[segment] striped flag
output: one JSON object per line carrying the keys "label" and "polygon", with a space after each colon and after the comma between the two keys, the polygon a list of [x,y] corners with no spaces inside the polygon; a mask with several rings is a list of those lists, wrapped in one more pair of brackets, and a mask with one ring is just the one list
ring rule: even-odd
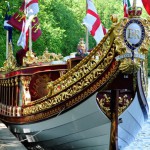
{"label": "striped flag", "polygon": [[130,6],[131,8],[130,0],[123,0],[124,10],[124,17],[128,17],[128,12]]}
{"label": "striped flag", "polygon": [[24,0],[24,1],[20,9],[20,10],[25,12],[26,16],[23,21],[22,27],[22,31],[18,41],[17,44],[18,46],[22,46],[24,50],[26,47],[27,49],[28,37],[28,30],[31,23],[36,14],[39,12],[38,1],[39,0]]}
{"label": "striped flag", "polygon": [[150,15],[150,0],[142,0],[143,5],[145,8],[148,14]]}
{"label": "striped flag", "polygon": [[91,35],[93,36],[97,43],[98,44],[102,39],[106,33],[106,30],[102,25],[99,15],[98,16],[97,11],[92,1],[93,0],[87,0],[87,10],[85,18],[83,19],[83,23],[87,28]]}

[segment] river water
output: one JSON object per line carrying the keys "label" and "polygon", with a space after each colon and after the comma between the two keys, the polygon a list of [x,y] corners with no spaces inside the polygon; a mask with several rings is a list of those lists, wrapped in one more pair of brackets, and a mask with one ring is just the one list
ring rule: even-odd
{"label": "river water", "polygon": [[[130,144],[131,145],[127,147],[123,150],[150,150],[150,111],[149,114],[149,119],[145,123],[142,129],[138,135],[137,136],[134,142]],[[150,108],[150,77],[149,79],[148,94],[148,102]]]}

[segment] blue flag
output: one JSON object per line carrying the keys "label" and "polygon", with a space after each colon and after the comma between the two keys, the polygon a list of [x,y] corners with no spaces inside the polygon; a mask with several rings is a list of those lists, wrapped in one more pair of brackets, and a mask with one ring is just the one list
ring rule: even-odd
{"label": "blue flag", "polygon": [[12,32],[13,28],[10,24],[6,23],[8,22],[9,19],[10,21],[11,15],[8,15],[8,12],[10,8],[9,7],[9,3],[7,6],[7,10],[5,16],[4,25],[4,29],[8,30],[9,35],[8,39],[10,43],[10,40],[12,43]]}

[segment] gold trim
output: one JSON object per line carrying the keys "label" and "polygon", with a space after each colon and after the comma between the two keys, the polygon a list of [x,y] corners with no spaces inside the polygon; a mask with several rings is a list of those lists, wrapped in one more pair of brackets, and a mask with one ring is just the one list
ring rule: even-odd
{"label": "gold trim", "polygon": [[[79,96],[73,98],[68,101],[64,101],[67,103],[65,103],[60,106],[59,105],[56,107],[52,107],[56,105],[57,101],[55,101],[55,97],[50,99],[48,99],[44,102],[46,103],[37,104],[36,107],[32,106],[27,108],[28,109],[23,109],[23,115],[28,115],[30,114],[32,116],[25,117],[24,120],[25,118],[24,122],[32,122],[47,118],[51,116],[55,115],[61,112],[64,108],[66,109],[71,107],[80,102],[90,95],[90,94],[94,92],[105,83],[108,79],[112,77],[112,76],[116,71],[118,68],[118,62],[115,62],[115,63],[109,72],[103,76],[104,77],[100,79],[94,84],[89,88],[88,88],[81,93],[77,95]],[[51,107],[53,108],[50,109],[46,112],[42,112],[35,115],[32,115],[33,114],[43,110],[43,106],[45,110]],[[54,104],[53,102],[54,100]],[[52,105],[53,104],[55,105]],[[29,111],[31,112],[28,112]]]}
{"label": "gold trim", "polygon": [[[111,96],[110,98],[111,93],[107,94],[105,94],[107,93],[103,94],[103,98],[99,99],[97,97],[97,101],[101,109],[107,116],[107,117],[111,118],[111,111],[110,109],[111,105],[110,107],[111,101]],[[133,98],[128,98],[130,97],[126,94],[123,95],[118,97],[118,105],[119,103],[118,110],[118,115],[119,117],[130,104],[133,100]]]}
{"label": "gold trim", "polygon": [[15,57],[13,56],[13,52],[12,43],[10,42],[8,46],[8,57],[6,61],[4,62],[3,67],[0,68],[0,71],[7,72],[13,71],[13,70],[17,69],[17,67],[16,63],[17,65]]}

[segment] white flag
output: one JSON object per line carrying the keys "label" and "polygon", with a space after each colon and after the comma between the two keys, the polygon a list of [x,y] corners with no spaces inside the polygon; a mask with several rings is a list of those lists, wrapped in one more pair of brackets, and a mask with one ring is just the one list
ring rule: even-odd
{"label": "white flag", "polygon": [[29,26],[31,22],[34,17],[34,15],[33,15],[28,18],[30,19],[25,19],[23,22],[22,27],[22,31],[17,43],[18,46],[22,46],[23,49],[25,49],[27,42],[27,37]]}
{"label": "white flag", "polygon": [[91,35],[93,36],[97,43],[98,44],[102,39],[106,33],[106,30],[102,25],[99,15],[98,16],[97,11],[92,1],[93,0],[87,0],[87,6],[88,6],[86,15],[84,19],[83,18],[83,23],[87,28]]}

